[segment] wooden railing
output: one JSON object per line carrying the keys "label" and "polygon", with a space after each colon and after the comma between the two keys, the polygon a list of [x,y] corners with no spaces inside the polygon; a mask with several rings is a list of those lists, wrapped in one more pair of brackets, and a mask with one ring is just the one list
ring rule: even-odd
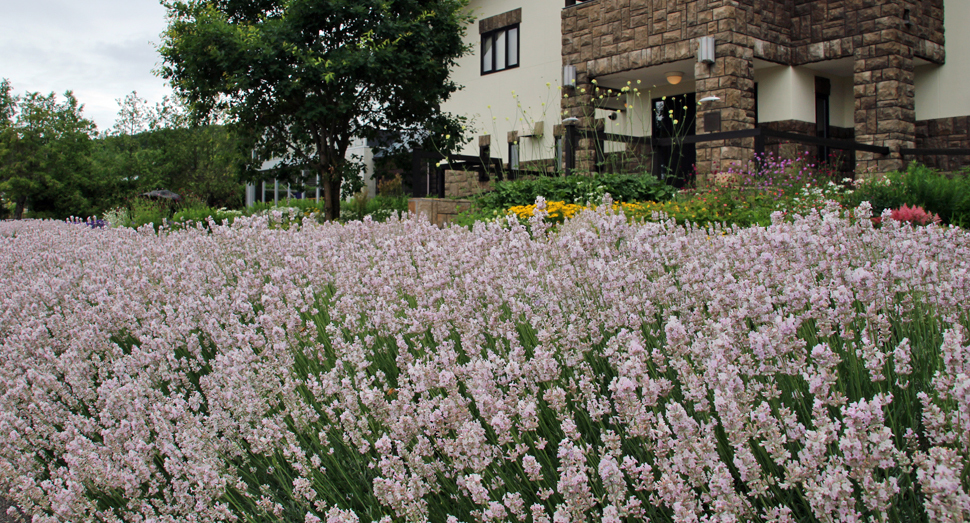
{"label": "wooden railing", "polygon": [[[432,195],[445,197],[444,166],[436,166],[432,174],[431,163],[446,160],[448,168],[473,170],[479,174],[479,181],[489,181],[491,173],[495,173],[498,181],[512,177],[513,172],[507,172],[500,158],[483,158],[465,155],[446,155],[433,151],[415,150],[412,154],[412,194],[417,197]],[[884,155],[890,155],[889,147],[861,143],[851,140],[824,138],[763,128],[748,129],[686,136],[675,141],[680,144],[694,144],[707,142],[750,138],[754,138],[754,153],[759,156],[765,153],[767,138],[775,138],[803,144],[854,152],[861,151]],[[663,138],[630,136],[597,131],[580,130],[573,126],[565,126],[564,167],[567,175],[575,170],[575,141],[578,135],[596,138],[596,167],[603,164],[603,142],[608,141],[650,146],[651,150],[674,145],[675,139],[668,137]],[[970,156],[970,149],[956,148],[904,148],[899,150],[902,156],[924,156],[935,155]],[[653,175],[660,176],[659,163],[654,162]]]}
{"label": "wooden railing", "polygon": [[954,156],[970,156],[970,149],[958,148],[904,148],[900,150],[901,156],[931,156],[935,155]]}
{"label": "wooden railing", "polygon": [[[651,150],[655,150],[659,147],[670,147],[676,143],[682,145],[708,142],[749,138],[754,138],[754,150],[756,155],[762,155],[765,151],[767,138],[771,138],[847,151],[862,151],[885,155],[891,154],[888,147],[861,143],[851,140],[824,138],[763,128],[758,128],[685,136],[676,140],[670,137],[656,138],[652,136],[640,137],[621,135],[597,131],[582,130],[577,132],[567,126],[566,152],[565,156],[567,173],[575,169],[575,134],[582,134],[585,138],[596,137],[597,165],[602,164],[603,142],[609,141],[651,146]],[[932,151],[928,149],[902,149],[904,156],[907,151]],[[654,163],[654,174],[659,175],[659,165]],[[912,153],[916,154],[932,154],[930,153]]]}

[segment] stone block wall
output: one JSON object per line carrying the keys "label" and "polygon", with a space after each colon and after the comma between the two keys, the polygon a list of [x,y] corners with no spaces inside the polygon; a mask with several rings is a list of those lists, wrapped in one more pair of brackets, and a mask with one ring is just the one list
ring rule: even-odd
{"label": "stone block wall", "polygon": [[944,20],[943,0],[795,0],[792,7],[791,22],[791,39],[794,50],[793,64],[853,56],[855,48],[868,45],[867,36],[895,28],[905,33],[905,39],[918,49],[916,55],[934,62],[943,62]]}
{"label": "stone block wall", "polygon": [[[916,148],[949,148],[970,149],[970,117],[964,116],[963,117],[945,118],[920,121],[916,122]],[[928,166],[947,172],[954,172],[970,164],[970,156],[927,155],[916,157],[908,157],[907,160],[915,160]]]}
{"label": "stone block wall", "polygon": [[[706,112],[720,112],[721,132],[754,127],[753,62],[756,58],[790,66],[850,57],[854,64],[855,125],[851,137],[861,142],[890,147],[890,156],[858,152],[859,168],[875,173],[901,168],[904,162],[898,149],[915,147],[916,133],[914,94],[915,60],[919,58],[940,64],[945,60],[944,0],[592,0],[562,11],[562,62],[577,67],[577,88],[564,90],[562,105],[565,115],[580,118],[580,127],[592,128],[591,105],[595,88],[592,78],[694,58],[699,37],[715,36],[717,61],[712,65],[695,63],[696,97],[717,96],[720,101],[703,105],[697,112],[698,134],[706,133],[703,124]],[[752,158],[753,139],[699,143],[697,159],[698,172],[715,172],[732,163]],[[576,168],[583,169],[594,160],[593,144],[580,139]]]}
{"label": "stone block wall", "polygon": [[882,145],[891,148],[888,156],[864,152],[857,152],[858,166],[863,176],[883,173],[903,168],[904,161],[898,150],[902,148],[911,148],[915,146],[915,67],[913,47],[906,45],[899,29],[888,29],[872,35],[866,39],[866,45],[855,49],[854,95],[855,99],[855,137],[858,142]]}
{"label": "stone block wall", "polygon": [[791,0],[748,0],[739,2],[741,32],[749,38],[750,46],[754,49],[756,57],[776,62],[786,63],[790,60],[791,32],[792,21],[791,12]]}
{"label": "stone block wall", "polygon": [[914,47],[916,56],[938,63],[944,60],[943,0],[600,0],[585,3],[563,11],[563,62],[576,65],[579,74],[586,73],[592,77],[694,57],[695,39],[702,36],[720,36],[717,41],[737,44],[751,48],[755,57],[774,62],[795,65],[854,56],[855,49],[869,44],[870,35],[891,29],[899,29],[901,38]]}
{"label": "stone block wall", "polygon": [[[697,64],[695,70],[697,97],[717,96],[722,100],[698,110],[697,121],[702,123],[705,111],[720,111],[722,131],[745,129],[754,126],[753,68],[754,46],[741,27],[755,24],[755,12],[766,11],[765,17],[771,21],[766,32],[774,31],[769,38],[780,41],[783,37],[781,18],[773,0],[600,0],[581,4],[563,11],[563,61],[577,66],[577,86],[564,94],[562,101],[564,116],[580,118],[580,126],[589,129],[593,127],[591,104],[595,87],[590,80],[598,76],[681,60],[694,59],[698,37],[711,35],[716,37],[716,64]],[[705,172],[721,169],[723,163],[750,160],[753,149],[741,139],[727,142],[707,142],[698,146],[698,171]],[[593,140],[579,139],[576,157],[578,170],[588,170],[595,159]],[[759,11],[759,6],[771,8]]]}

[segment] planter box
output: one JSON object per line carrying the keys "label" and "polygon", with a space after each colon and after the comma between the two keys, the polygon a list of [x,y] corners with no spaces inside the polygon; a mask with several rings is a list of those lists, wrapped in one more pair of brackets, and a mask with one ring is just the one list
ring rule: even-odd
{"label": "planter box", "polygon": [[443,227],[452,221],[457,214],[469,210],[472,204],[472,200],[459,200],[428,198],[411,198],[408,203],[409,212],[419,216],[424,216],[439,227]]}

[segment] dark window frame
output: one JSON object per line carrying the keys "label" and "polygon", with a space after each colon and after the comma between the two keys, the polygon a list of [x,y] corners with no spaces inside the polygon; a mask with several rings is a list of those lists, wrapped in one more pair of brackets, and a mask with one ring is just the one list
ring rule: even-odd
{"label": "dark window frame", "polygon": [[[521,59],[521,33],[520,24],[518,23],[502,27],[481,34],[480,51],[480,72],[482,76],[520,67]],[[506,58],[505,65],[502,69],[496,69],[497,61],[497,54],[495,50],[497,46],[496,36],[503,35],[505,39]],[[514,51],[515,55],[515,65],[509,65],[512,49],[509,45],[508,38],[509,30],[516,29],[517,38]],[[485,71],[485,48],[486,40],[491,40],[492,57],[491,70]]]}
{"label": "dark window frame", "polygon": [[[816,120],[816,136],[825,139],[831,138],[830,110],[831,80],[827,78],[815,76],[815,92],[816,104],[815,108]],[[821,164],[827,162],[830,149],[821,145],[818,149],[818,160]]]}
{"label": "dark window frame", "polygon": [[754,84],[753,97],[754,95],[754,125],[756,128],[760,127],[759,114],[759,85],[756,81]]}

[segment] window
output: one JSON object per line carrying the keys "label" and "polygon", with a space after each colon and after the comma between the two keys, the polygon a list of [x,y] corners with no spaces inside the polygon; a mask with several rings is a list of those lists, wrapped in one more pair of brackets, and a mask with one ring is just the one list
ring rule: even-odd
{"label": "window", "polygon": [[516,24],[482,34],[482,57],[481,70],[483,75],[519,66],[519,25]]}

